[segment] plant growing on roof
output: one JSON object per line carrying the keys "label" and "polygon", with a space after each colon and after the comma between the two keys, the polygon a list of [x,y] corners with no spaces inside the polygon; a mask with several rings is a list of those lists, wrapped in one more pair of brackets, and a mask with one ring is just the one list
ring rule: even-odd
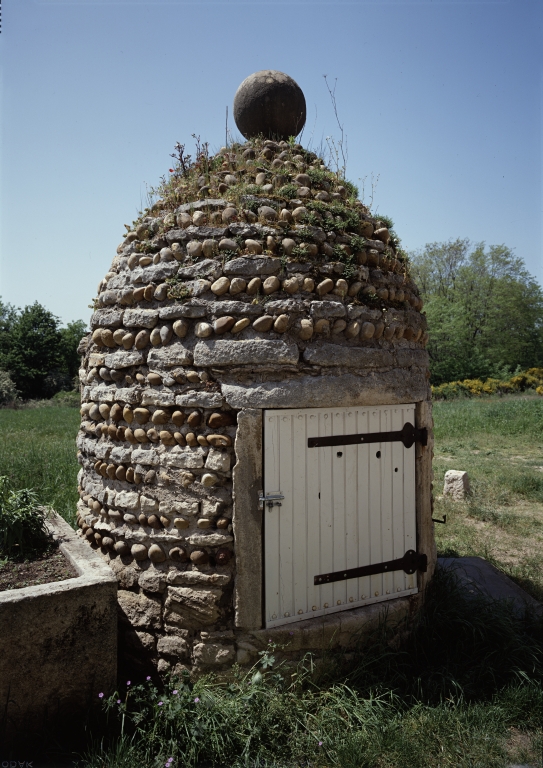
{"label": "plant growing on roof", "polygon": [[386,229],[392,230],[394,226],[394,222],[393,221],[390,217],[383,215],[379,214],[379,215],[375,214],[375,218],[384,226],[388,228]]}
{"label": "plant growing on roof", "polygon": [[333,88],[328,84],[327,75],[323,75],[327,89],[329,93],[334,113],[340,132],[340,138],[337,142],[331,137],[327,137],[328,146],[336,164],[336,174],[338,179],[340,178],[344,179],[346,175],[347,160],[348,154],[346,138],[344,134],[344,125],[340,122],[338,114],[336,98],[335,94],[337,85],[337,78],[335,79]]}

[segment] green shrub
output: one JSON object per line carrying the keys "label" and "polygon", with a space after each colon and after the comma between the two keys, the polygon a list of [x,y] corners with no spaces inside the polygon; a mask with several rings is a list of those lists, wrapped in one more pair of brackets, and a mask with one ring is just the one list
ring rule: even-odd
{"label": "green shrub", "polygon": [[0,370],[0,406],[9,404],[17,401],[19,397],[19,393],[8,372]]}
{"label": "green shrub", "polygon": [[278,195],[288,199],[293,199],[297,197],[298,192],[298,188],[295,184],[287,183],[279,188],[277,193]]}
{"label": "green shrub", "polygon": [[15,491],[10,489],[8,477],[0,476],[0,555],[4,558],[15,560],[26,559],[43,552],[50,545],[50,535],[46,527],[44,510],[39,505],[37,496],[32,490],[26,489]]}
{"label": "green shrub", "polygon": [[55,405],[64,406],[75,407],[79,408],[81,404],[81,396],[79,390],[73,390],[71,391],[62,391],[57,393],[52,399]]}

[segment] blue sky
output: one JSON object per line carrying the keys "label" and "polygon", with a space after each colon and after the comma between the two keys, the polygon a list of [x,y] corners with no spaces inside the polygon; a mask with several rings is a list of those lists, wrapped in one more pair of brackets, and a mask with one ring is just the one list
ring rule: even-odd
{"label": "blue sky", "polygon": [[20,307],[37,300],[65,321],[90,318],[89,304],[124,232],[146,200],[146,184],[155,185],[171,165],[170,154],[176,141],[192,146],[191,134],[198,134],[216,150],[224,143],[226,105],[230,110],[236,88],[246,76],[260,69],[278,69],[294,77],[305,93],[309,113],[302,143],[318,145],[325,136],[339,134],[323,77],[337,83],[338,110],[348,141],[348,178],[355,183],[366,176],[366,203],[372,175],[379,176],[372,208],[391,217],[406,249],[415,250],[429,242],[461,237],[510,246],[543,284],[542,233],[542,1],[450,2],[443,0],[412,2],[273,2],[222,0],[211,2],[104,0],[4,0],[0,52],[1,145],[0,164],[0,297]]}

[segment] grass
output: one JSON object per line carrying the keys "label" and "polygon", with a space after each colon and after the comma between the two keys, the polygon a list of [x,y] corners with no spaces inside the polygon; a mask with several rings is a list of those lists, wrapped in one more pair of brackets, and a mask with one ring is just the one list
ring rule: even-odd
{"label": "grass", "polygon": [[77,488],[77,475],[79,468],[76,458],[75,440],[80,421],[80,414],[77,408],[65,406],[47,406],[16,410],[0,408],[0,474],[9,478],[11,488],[15,490],[31,487],[36,493],[40,504],[51,506],[75,528],[75,514],[78,497]]}
{"label": "grass", "polygon": [[396,633],[384,624],[368,642],[349,653],[331,654],[316,666],[309,656],[295,668],[275,663],[273,646],[263,654],[260,663],[246,674],[238,669],[232,681],[220,683],[210,676],[194,682],[173,680],[160,689],[151,682],[124,688],[107,702],[109,742],[94,746],[80,764],[82,768],[119,768],[131,764],[186,766],[340,766],[344,768],[502,768],[511,761],[535,763],[542,745],[543,692],[539,683],[543,669],[542,622],[532,616],[516,617],[507,604],[476,600],[467,601],[450,573],[437,572],[416,628],[400,645]]}
{"label": "grass", "polygon": [[[435,433],[434,484],[436,499],[434,517],[447,516],[447,525],[435,525],[438,553],[445,555],[459,556],[476,555],[484,557],[506,573],[537,599],[543,600],[543,399],[536,397],[502,397],[483,401],[471,400],[438,402],[434,404]],[[468,471],[472,493],[465,503],[452,502],[440,496],[444,475],[449,468]]]}

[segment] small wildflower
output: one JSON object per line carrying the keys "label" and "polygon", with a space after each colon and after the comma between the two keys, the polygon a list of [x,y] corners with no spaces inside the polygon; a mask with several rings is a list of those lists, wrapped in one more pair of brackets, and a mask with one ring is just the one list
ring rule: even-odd
{"label": "small wildflower", "polygon": [[151,676],[147,676],[146,679],[148,681],[152,680],[151,679]]}
{"label": "small wildflower", "polygon": [[131,681],[129,681],[131,680],[127,681],[126,685],[129,686],[131,685]]}
{"label": "small wildflower", "polygon": [[158,706],[162,706],[163,704],[163,703],[161,700],[159,703],[158,701]]}
{"label": "small wildflower", "polygon": [[169,169],[169,172],[172,173],[174,172],[174,169]]}
{"label": "small wildflower", "polygon": [[178,690],[173,690],[172,693],[173,695],[177,695],[178,694]]}
{"label": "small wildflower", "polygon": [[292,631],[289,632],[290,635],[294,635],[294,632]]}
{"label": "small wildflower", "polygon": [[323,742],[321,741],[320,742],[319,740],[318,745],[320,748],[323,744]]}
{"label": "small wildflower", "polygon": [[194,699],[194,703],[198,703],[200,702],[200,698],[198,697],[197,697]]}
{"label": "small wildflower", "polygon": [[104,693],[102,692],[98,694],[99,698],[103,698],[104,697]]}
{"label": "small wildflower", "polygon": [[121,700],[119,700],[121,699],[117,700],[117,704],[121,704]]}

